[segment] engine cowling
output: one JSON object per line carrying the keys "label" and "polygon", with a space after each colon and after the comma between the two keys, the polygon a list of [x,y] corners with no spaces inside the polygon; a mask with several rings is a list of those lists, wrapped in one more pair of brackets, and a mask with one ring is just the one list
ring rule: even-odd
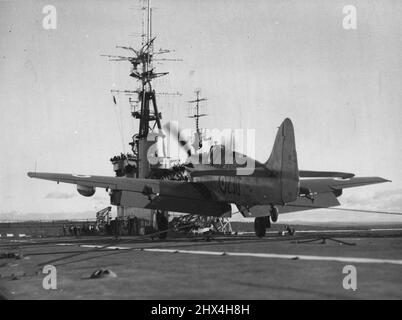
{"label": "engine cowling", "polygon": [[77,189],[78,193],[82,195],[82,196],[89,197],[93,196],[95,194],[96,188],[94,187],[87,186],[77,185]]}

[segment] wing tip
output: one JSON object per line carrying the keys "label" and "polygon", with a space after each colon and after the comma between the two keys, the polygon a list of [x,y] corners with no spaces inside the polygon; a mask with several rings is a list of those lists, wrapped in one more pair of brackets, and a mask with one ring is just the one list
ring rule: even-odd
{"label": "wing tip", "polygon": [[372,182],[373,184],[377,183],[381,183],[392,182],[391,180],[385,178],[379,177],[372,177],[371,179],[375,180]]}

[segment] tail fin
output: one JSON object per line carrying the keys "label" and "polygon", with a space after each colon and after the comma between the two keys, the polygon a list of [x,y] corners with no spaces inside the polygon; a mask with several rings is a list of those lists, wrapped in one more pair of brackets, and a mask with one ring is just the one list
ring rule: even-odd
{"label": "tail fin", "polygon": [[285,203],[296,200],[299,192],[298,188],[299,178],[299,172],[298,167],[293,124],[289,118],[286,118],[281,125],[276,136],[272,152],[269,158],[265,164],[266,168],[278,176],[280,180],[282,202]]}

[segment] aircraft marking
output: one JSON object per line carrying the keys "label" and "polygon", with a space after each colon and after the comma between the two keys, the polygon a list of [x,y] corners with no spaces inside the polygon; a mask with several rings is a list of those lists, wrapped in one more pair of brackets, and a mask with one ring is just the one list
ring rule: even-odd
{"label": "aircraft marking", "polygon": [[239,195],[239,197],[241,193],[240,190],[240,178],[235,176],[220,176],[218,179],[219,188],[223,194],[230,194]]}
{"label": "aircraft marking", "polygon": [[88,175],[84,175],[76,174],[72,174],[72,176],[80,178],[89,178],[92,176]]}

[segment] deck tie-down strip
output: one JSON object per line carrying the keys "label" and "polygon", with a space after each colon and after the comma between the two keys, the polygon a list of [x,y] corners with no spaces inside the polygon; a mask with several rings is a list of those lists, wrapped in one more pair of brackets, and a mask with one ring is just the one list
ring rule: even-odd
{"label": "deck tie-down strip", "polygon": [[[346,257],[324,256],[302,255],[283,254],[265,253],[232,252],[220,251],[185,250],[177,249],[149,248],[140,248],[109,246],[105,247],[100,245],[80,245],[80,247],[93,248],[97,248],[121,250],[130,250],[151,252],[172,253],[192,254],[203,255],[245,257],[266,258],[276,259],[295,260],[320,261],[327,261],[347,263],[377,264],[385,264],[402,265],[402,260],[394,259],[358,258],[360,257]],[[67,245],[61,243],[59,245]]]}
{"label": "deck tie-down strip", "polygon": [[203,255],[226,256],[248,257],[267,258],[271,258],[293,260],[299,260],[322,261],[330,261],[347,263],[386,264],[402,265],[402,260],[388,259],[363,258],[353,257],[344,257],[324,256],[302,255],[279,254],[267,253],[252,253],[242,252],[206,251],[190,250],[168,249],[158,249],[154,248],[146,249],[146,248],[142,251],[157,252],[173,253],[194,254]]}

